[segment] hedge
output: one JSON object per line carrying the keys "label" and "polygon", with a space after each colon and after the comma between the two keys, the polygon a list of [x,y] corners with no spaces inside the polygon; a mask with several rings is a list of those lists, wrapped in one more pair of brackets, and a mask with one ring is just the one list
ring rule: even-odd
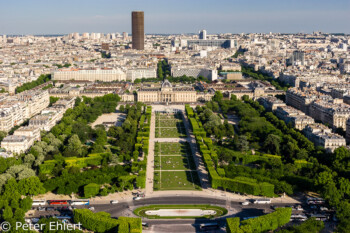
{"label": "hedge", "polygon": [[275,212],[255,218],[245,220],[240,223],[243,225],[249,226],[252,232],[260,233],[272,230],[274,230],[288,223],[289,223],[292,211],[292,209],[290,208],[277,208]]}
{"label": "hedge", "polygon": [[227,233],[243,233],[243,232],[240,228],[240,219],[239,217],[236,217],[232,218],[227,218],[226,221],[226,227]]}
{"label": "hedge", "polygon": [[[150,125],[152,107],[147,105],[145,114],[141,115],[141,117],[139,123],[139,127],[140,131],[138,132],[136,140],[137,142],[135,145],[133,154],[134,153],[139,153],[140,149],[142,150],[145,156],[143,161],[147,161],[147,157],[149,148]],[[146,176],[144,172],[140,171],[138,176],[136,179],[136,183],[137,187],[145,188]],[[144,122],[147,120],[147,123]],[[138,161],[133,161],[136,162]]]}
{"label": "hedge", "polygon": [[81,223],[84,228],[94,232],[101,233],[103,233],[111,230],[119,225],[119,221],[111,218],[109,213],[104,212],[94,213],[91,210],[87,209],[75,209],[74,212],[74,222],[77,223]]}
{"label": "hedge", "polygon": [[296,160],[295,159],[294,164],[298,169],[300,169],[304,167],[308,168],[312,168],[313,165],[314,164],[305,160]]}
{"label": "hedge", "polygon": [[[213,149],[213,144],[211,139],[206,137],[206,133],[198,117],[194,118],[192,114],[194,110],[188,105],[185,106],[188,117],[190,122],[200,151],[203,157],[204,162],[206,167],[208,171],[211,184],[213,189],[221,188],[235,192],[238,192],[256,195],[261,195],[270,197],[274,196],[274,185],[266,182],[258,183],[257,180],[243,177],[237,177],[233,179],[225,177],[225,171],[221,168],[216,169],[218,161],[217,153]],[[276,160],[276,157],[269,156]],[[269,157],[265,157],[266,160]],[[259,156],[260,158],[263,156]]]}
{"label": "hedge", "polygon": [[[81,168],[94,165],[101,165],[101,164],[103,157],[110,155],[107,153],[96,153],[94,154],[90,154],[86,157],[80,158],[74,157],[70,157],[64,158],[66,167],[71,167],[73,166]],[[39,165],[39,169],[40,173],[47,174],[51,173],[54,168],[56,165],[57,161],[55,160],[48,160],[43,163],[44,164]]]}
{"label": "hedge", "polygon": [[67,167],[71,167],[73,166],[77,167],[82,168],[93,165],[98,166],[96,165],[100,165],[103,158],[102,157],[100,154],[89,154],[88,156],[83,158],[71,157],[65,158],[65,164]]}
{"label": "hedge", "polygon": [[185,104],[185,110],[187,114],[189,117],[193,117],[194,115],[193,109],[191,108],[189,104]]}
{"label": "hedge", "polygon": [[222,168],[217,168],[217,172],[219,176],[224,177],[225,177],[225,170]]}
{"label": "hedge", "polygon": [[55,160],[48,160],[46,161],[42,164],[39,165],[39,172],[45,174],[50,174],[52,172],[56,165],[57,161]]}
{"label": "hedge", "polygon": [[[142,222],[141,218],[122,217],[120,217],[117,219],[121,222],[125,222],[128,223],[130,231],[128,232],[133,233],[141,233],[142,231]],[[120,233],[119,229],[118,232],[119,233]]]}
{"label": "hedge", "polygon": [[226,220],[227,226],[226,224],[226,229],[228,233],[250,233],[252,232],[257,233],[261,233],[275,230],[280,227],[286,224],[290,221],[292,210],[291,208],[277,208],[275,212],[269,214],[254,218],[244,220],[240,222],[238,218],[227,218]]}
{"label": "hedge", "polygon": [[[107,232],[130,233],[142,233],[142,222],[140,218],[119,217],[118,219],[112,219],[109,213],[103,212],[94,213],[90,210],[86,209],[74,209],[74,223],[81,223],[84,228],[90,231],[101,233]],[[119,229],[116,231],[117,227]]]}

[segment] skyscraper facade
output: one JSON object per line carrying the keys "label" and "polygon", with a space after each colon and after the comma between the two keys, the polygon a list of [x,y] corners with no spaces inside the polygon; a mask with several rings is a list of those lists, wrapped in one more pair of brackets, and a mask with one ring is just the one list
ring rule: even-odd
{"label": "skyscraper facade", "polygon": [[142,11],[133,11],[132,14],[132,47],[133,49],[142,50],[144,49],[144,12]]}
{"label": "skyscraper facade", "polygon": [[199,39],[201,39],[206,40],[207,38],[207,34],[206,30],[201,30],[199,33]]}

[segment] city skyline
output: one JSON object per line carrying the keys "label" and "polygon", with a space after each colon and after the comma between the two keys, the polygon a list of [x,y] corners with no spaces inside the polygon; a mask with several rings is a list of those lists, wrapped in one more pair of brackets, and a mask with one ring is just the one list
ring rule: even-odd
{"label": "city skyline", "polygon": [[36,0],[28,2],[22,0],[14,2],[0,2],[0,34],[65,34],[73,32],[100,32],[104,33],[113,32],[126,32],[131,33],[130,11],[141,10],[145,12],[145,34],[169,34],[196,33],[202,29],[206,29],[208,34],[221,33],[267,33],[272,32],[291,33],[320,31],[331,33],[350,33],[350,29],[347,23],[350,19],[350,2],[343,0],[337,1],[337,4],[324,0],[318,1],[311,0],[305,1],[296,0],[288,3],[271,0],[261,2],[253,0],[247,2],[223,0],[215,3],[208,1],[194,1],[188,2],[181,0],[173,4],[152,0],[146,2],[135,0],[127,3],[116,1],[104,0],[97,3],[91,0],[70,2],[65,0],[58,2],[52,2],[48,3],[41,0]]}

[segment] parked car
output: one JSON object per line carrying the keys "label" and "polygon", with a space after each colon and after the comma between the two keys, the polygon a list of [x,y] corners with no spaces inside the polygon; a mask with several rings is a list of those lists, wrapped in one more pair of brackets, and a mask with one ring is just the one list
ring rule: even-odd
{"label": "parked car", "polygon": [[328,211],[328,208],[323,206],[319,208],[321,209],[319,210],[324,211]]}
{"label": "parked car", "polygon": [[112,204],[116,204],[120,202],[117,200],[111,200],[110,203]]}
{"label": "parked car", "polygon": [[33,224],[38,223],[39,222],[39,218],[32,218],[31,221]]}
{"label": "parked car", "polygon": [[250,204],[248,201],[244,201],[246,202],[242,202],[241,205],[246,206]]}
{"label": "parked car", "polygon": [[133,200],[139,200],[143,198],[138,196],[136,197],[134,197]]}
{"label": "parked car", "polygon": [[53,207],[48,207],[47,206],[46,211],[54,211],[56,209]]}
{"label": "parked car", "polygon": [[89,206],[89,210],[93,211],[94,209],[95,211],[95,208],[91,206],[90,208]]}
{"label": "parked car", "polygon": [[294,209],[299,211],[303,211],[304,210],[301,205],[295,205]]}
{"label": "parked car", "polygon": [[45,207],[38,207],[38,211],[45,211]]}

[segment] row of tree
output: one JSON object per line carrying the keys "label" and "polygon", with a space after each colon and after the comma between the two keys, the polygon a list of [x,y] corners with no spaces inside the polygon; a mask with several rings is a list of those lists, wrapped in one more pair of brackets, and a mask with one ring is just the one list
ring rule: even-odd
{"label": "row of tree", "polygon": [[289,88],[289,85],[282,82],[278,79],[276,79],[273,77],[263,73],[260,71],[255,71],[254,69],[247,66],[242,66],[241,72],[246,76],[249,77],[260,80],[269,82],[278,89],[287,91],[286,90]]}
{"label": "row of tree", "polygon": [[48,74],[44,75],[40,75],[37,80],[31,82],[25,83],[21,86],[16,88],[16,93],[20,93],[24,91],[29,90],[33,88],[51,80],[51,74]]}
{"label": "row of tree", "polygon": [[[252,164],[237,166],[242,161],[235,159],[234,154],[226,153],[218,153],[218,159],[225,169],[226,176],[232,177],[243,176],[255,178],[275,184],[275,189],[287,192],[292,184],[293,192],[300,190],[311,190],[322,194],[329,204],[337,209],[337,217],[341,220],[337,229],[340,232],[349,232],[350,222],[350,205],[349,201],[350,195],[350,168],[349,164],[350,158],[350,152],[348,149],[341,147],[337,149],[332,153],[328,153],[322,148],[316,147],[299,131],[286,124],[272,113],[267,111],[258,102],[250,100],[245,96],[242,101],[237,99],[233,96],[230,100],[222,100],[218,102],[223,115],[230,114],[235,114],[241,117],[239,125],[238,135],[231,141],[226,141],[218,140],[217,147],[223,146],[229,148],[244,154],[248,154],[250,149],[264,153],[273,153],[281,156],[283,164],[277,166],[273,163],[264,161],[256,161]],[[284,181],[287,185],[280,186]],[[274,180],[278,180],[280,184],[274,182]]]}

